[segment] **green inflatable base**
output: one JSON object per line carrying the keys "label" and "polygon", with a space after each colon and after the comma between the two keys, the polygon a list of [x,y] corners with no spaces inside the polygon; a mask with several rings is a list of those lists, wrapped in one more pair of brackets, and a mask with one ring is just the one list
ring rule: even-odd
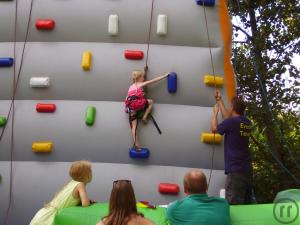
{"label": "green inflatable base", "polygon": [[[300,210],[300,202],[286,202],[288,203],[270,204],[244,205],[230,206],[230,215],[231,225],[281,225],[285,224],[296,225],[300,225],[299,208]],[[293,206],[290,211],[290,215],[288,217],[288,211],[289,206]]]}
{"label": "green inflatable base", "polygon": [[281,201],[279,200],[286,199],[294,199],[292,200],[300,202],[300,189],[287,189],[289,190],[285,190],[278,193],[277,194],[274,200],[274,202]]}
{"label": "green inflatable base", "polygon": [[[54,221],[54,225],[94,225],[99,222],[100,219],[108,214],[108,203],[98,203],[92,205],[88,207],[74,207],[66,208],[58,212]],[[169,225],[168,221],[166,217],[166,209],[158,207],[155,209],[137,207],[139,212],[144,214],[144,216],[152,221],[156,224]]]}
{"label": "green inflatable base", "polygon": [[[297,202],[295,206],[293,202],[285,202],[287,203],[271,204],[243,205],[235,206],[231,206],[230,209],[231,225],[280,225],[284,224],[295,225],[300,225],[299,208],[300,210],[300,202]],[[55,219],[54,225],[94,225],[103,217],[108,213],[108,203],[98,203],[88,207],[72,207],[64,209],[58,212]],[[142,208],[138,207],[138,211],[144,214],[145,217],[153,221],[157,225],[170,225],[166,217],[166,209],[158,207],[156,209]]]}

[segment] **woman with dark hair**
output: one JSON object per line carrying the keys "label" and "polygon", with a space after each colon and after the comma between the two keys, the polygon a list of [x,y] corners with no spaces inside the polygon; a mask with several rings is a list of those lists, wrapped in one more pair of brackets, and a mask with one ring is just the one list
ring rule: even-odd
{"label": "woman with dark hair", "polygon": [[143,217],[143,214],[137,212],[136,201],[134,191],[130,180],[118,180],[113,182],[113,187],[110,198],[109,207],[109,214],[100,221],[97,225],[156,225],[149,220]]}

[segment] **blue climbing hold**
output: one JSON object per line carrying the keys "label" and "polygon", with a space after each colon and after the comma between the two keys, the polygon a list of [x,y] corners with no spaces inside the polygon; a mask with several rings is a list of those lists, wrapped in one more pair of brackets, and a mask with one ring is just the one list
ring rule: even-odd
{"label": "blue climbing hold", "polygon": [[0,67],[11,67],[13,64],[13,60],[14,62],[13,58],[5,57],[7,58],[0,58]]}
{"label": "blue climbing hold", "polygon": [[177,90],[177,74],[175,72],[171,72],[171,74],[170,72],[168,76],[167,80],[168,78],[167,84],[168,82],[168,92],[171,93],[175,93]]}
{"label": "blue climbing hold", "polygon": [[140,158],[144,159],[149,157],[150,153],[149,149],[145,148],[141,148],[141,150],[135,150],[137,149],[133,147],[129,150],[129,154],[131,158]]}
{"label": "blue climbing hold", "polygon": [[196,0],[196,2],[198,5],[203,6],[203,5],[206,6],[215,6],[215,0]]}

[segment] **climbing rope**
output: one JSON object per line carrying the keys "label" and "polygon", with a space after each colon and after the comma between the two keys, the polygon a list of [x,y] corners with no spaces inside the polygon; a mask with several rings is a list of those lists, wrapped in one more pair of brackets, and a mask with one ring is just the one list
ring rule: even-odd
{"label": "climbing rope", "polygon": [[[208,23],[206,11],[205,1],[202,1],[202,5],[204,14],[206,31],[207,37],[207,41],[209,49],[210,58],[212,71],[213,72],[214,80],[214,87],[215,91],[217,91],[216,78],[214,65],[213,60],[213,56],[211,46],[211,41],[208,27]],[[212,176],[214,164],[215,148],[215,132],[213,135],[213,142],[211,154],[211,163],[209,176],[208,183],[208,188],[209,188]],[[216,103],[217,105],[217,100]]]}
{"label": "climbing rope", "polygon": [[[7,118],[7,122],[8,121],[12,112],[12,110],[16,94],[17,88],[19,83],[21,71],[22,71],[24,55],[25,50],[27,42],[29,31],[29,27],[31,20],[32,10],[33,4],[33,0],[31,0],[30,6],[29,17],[27,25],[26,33],[21,55],[21,59],[19,69],[17,75],[18,76],[15,76],[16,70],[16,61],[14,58],[14,80],[13,93],[9,110]],[[0,137],[0,141],[2,140],[5,130],[6,126],[4,126],[1,132]],[[14,55],[15,53],[16,45],[16,41],[15,39],[14,42]],[[17,25],[17,21],[15,21],[15,27],[18,26]],[[17,1],[19,0],[16,0],[16,7],[18,6]],[[17,8],[16,10],[16,15],[17,13]],[[16,33],[14,39],[15,38],[16,39]],[[16,32],[16,28],[15,29],[15,33]],[[16,16],[15,16],[16,18],[18,17]],[[13,56],[15,57],[15,55]],[[16,77],[18,78],[15,78]]]}
{"label": "climbing rope", "polygon": [[[11,114],[10,113],[12,109],[12,122],[11,137],[10,148],[11,146],[10,153],[10,171],[9,178],[10,176],[9,187],[9,200],[5,215],[4,225],[7,224],[9,216],[9,212],[11,207],[13,192],[12,194],[13,176],[13,153],[14,147],[13,149],[14,129],[14,122],[13,124],[14,118],[14,99],[12,98],[9,114]],[[16,74],[16,48],[17,36],[16,38],[17,32],[17,22],[18,16],[17,14],[18,0],[16,0],[15,3],[15,12],[14,31],[14,36],[13,55],[14,59],[13,70],[13,82],[12,86],[13,94],[15,90]],[[1,132],[0,141],[4,133],[5,125]],[[8,115],[7,120],[8,121],[9,117]]]}
{"label": "climbing rope", "polygon": [[[148,69],[148,63],[149,55],[150,43],[152,27],[152,23],[154,7],[154,0],[152,0],[151,3],[150,19],[148,33],[147,45],[146,58],[145,66],[144,70],[145,72],[145,80],[146,78],[146,77]],[[155,119],[154,118],[151,113],[149,115],[151,119],[159,134],[161,134],[162,133]],[[136,143],[137,134],[138,124],[138,117],[137,119],[137,123],[135,131],[135,140],[133,146],[134,147]],[[148,88],[144,87],[145,94],[147,93],[147,89]]]}
{"label": "climbing rope", "polygon": [[[13,187],[13,169],[14,149],[14,130],[15,108],[15,101],[16,93],[20,78],[21,70],[22,70],[24,54],[27,41],[29,32],[29,27],[31,20],[32,11],[33,5],[33,0],[31,0],[30,6],[29,17],[27,24],[26,30],[26,34],[21,55],[21,59],[19,69],[17,75],[16,74],[16,54],[17,32],[18,10],[18,0],[15,0],[15,11],[14,32],[14,37],[13,54],[14,58],[13,73],[13,83],[12,88],[13,92],[10,106],[7,117],[7,121],[9,121],[10,116],[12,118],[12,122],[10,147],[10,172],[9,201],[4,222],[4,225],[6,225],[8,221],[9,216],[9,212],[12,206],[13,190],[12,185]],[[5,132],[6,124],[3,128],[0,135],[0,143],[2,139]]]}
{"label": "climbing rope", "polygon": [[146,58],[145,66],[148,70],[148,60],[149,56],[150,42],[152,27],[153,9],[154,11],[154,0],[152,0],[151,6],[151,10],[150,19],[148,33],[147,47]]}

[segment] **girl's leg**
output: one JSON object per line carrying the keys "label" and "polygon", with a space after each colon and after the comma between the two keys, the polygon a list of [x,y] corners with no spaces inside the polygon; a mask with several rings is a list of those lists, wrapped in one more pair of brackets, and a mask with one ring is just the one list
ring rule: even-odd
{"label": "girl's leg", "polygon": [[153,106],[153,100],[151,99],[147,99],[148,103],[148,107],[147,107],[143,117],[142,120],[144,123],[148,123],[147,122],[148,117],[152,110]]}
{"label": "girl's leg", "polygon": [[137,125],[137,119],[133,119],[135,120],[131,121],[131,130],[133,142],[133,146],[137,148],[137,150],[141,148],[138,140]]}

